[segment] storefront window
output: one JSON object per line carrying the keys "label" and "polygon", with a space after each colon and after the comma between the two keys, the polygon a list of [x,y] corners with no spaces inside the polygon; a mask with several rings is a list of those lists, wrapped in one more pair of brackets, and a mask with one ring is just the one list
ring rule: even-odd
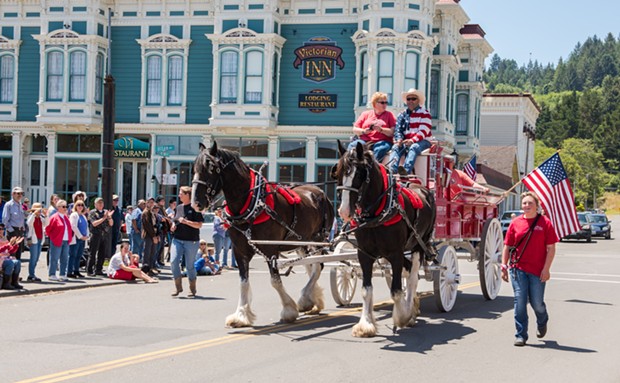
{"label": "storefront window", "polygon": [[70,198],[73,193],[79,190],[86,192],[89,198],[97,196],[99,192],[98,187],[99,159],[56,159],[55,193],[65,199]]}
{"label": "storefront window", "polygon": [[321,187],[326,194],[329,199],[336,205],[338,200],[337,195],[336,188],[336,184],[332,182],[331,174],[331,170],[334,165],[318,165],[316,169],[317,173],[317,182],[322,183],[316,186]]}
{"label": "storefront window", "polygon": [[[337,144],[337,142],[334,138],[329,140],[318,140],[318,149],[317,158],[324,159],[339,159],[339,154]],[[346,141],[342,143],[346,145]]]}
{"label": "storefront window", "polygon": [[0,193],[4,196],[6,201],[11,195],[12,187],[11,182],[12,182],[11,178],[12,174],[12,160],[11,156],[6,158],[0,158],[0,178],[1,186]]}
{"label": "storefront window", "polygon": [[306,166],[302,164],[300,165],[281,164],[279,167],[279,173],[278,182],[287,183],[301,183],[305,182]]}
{"label": "storefront window", "polygon": [[306,158],[306,144],[305,140],[280,140],[280,145],[279,156],[286,158]]}
{"label": "storefront window", "polygon": [[37,135],[39,136],[33,136],[32,141],[32,153],[46,153],[48,152],[47,143],[47,139],[46,137],[42,135]]}
{"label": "storefront window", "polygon": [[12,135],[10,134],[0,134],[0,150],[4,150],[11,151],[12,149]]}
{"label": "storefront window", "polygon": [[81,135],[63,134],[58,136],[58,152],[71,152],[94,153],[101,153],[101,135]]}
{"label": "storefront window", "polygon": [[217,138],[214,140],[218,143],[218,148],[223,148],[237,152],[243,157],[268,157],[268,140],[265,138]]}

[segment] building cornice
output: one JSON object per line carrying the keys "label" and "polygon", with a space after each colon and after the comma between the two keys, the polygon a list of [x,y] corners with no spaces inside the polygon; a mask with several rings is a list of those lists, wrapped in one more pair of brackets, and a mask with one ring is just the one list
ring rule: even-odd
{"label": "building cornice", "polygon": [[205,36],[215,44],[273,44],[277,47],[282,48],[287,39],[277,34],[269,33],[260,34],[246,28],[236,28],[227,31],[222,34],[205,34]]}
{"label": "building cornice", "polygon": [[145,39],[136,39],[143,49],[188,49],[192,41],[191,39],[180,39],[174,36],[167,34],[157,34]]}
{"label": "building cornice", "polygon": [[108,40],[98,35],[82,35],[70,30],[56,30],[44,35],[33,35],[34,38],[44,45],[97,45],[103,48],[108,48]]}
{"label": "building cornice", "polygon": [[363,30],[359,30],[351,37],[357,47],[362,46],[372,43],[377,44],[405,44],[409,46],[414,46],[422,48],[432,49],[436,44],[436,37],[428,36],[424,33],[418,30],[411,31],[404,33],[398,33],[391,29],[382,28],[375,32],[370,32]]}
{"label": "building cornice", "polygon": [[9,39],[1,35],[0,36],[0,49],[4,49],[11,50],[9,49],[18,50],[22,42],[22,40],[15,40]]}

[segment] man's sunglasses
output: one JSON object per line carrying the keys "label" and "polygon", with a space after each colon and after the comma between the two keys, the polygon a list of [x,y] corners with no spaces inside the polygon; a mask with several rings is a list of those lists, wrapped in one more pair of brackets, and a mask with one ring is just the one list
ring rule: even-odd
{"label": "man's sunglasses", "polygon": [[409,97],[408,96],[407,101],[415,101],[419,99],[416,97]]}

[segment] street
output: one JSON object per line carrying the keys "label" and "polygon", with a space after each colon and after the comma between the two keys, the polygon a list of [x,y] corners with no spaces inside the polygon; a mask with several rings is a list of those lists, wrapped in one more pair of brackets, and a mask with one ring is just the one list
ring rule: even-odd
{"label": "street", "polygon": [[[351,327],[357,322],[361,305],[360,282],[351,307],[337,307],[330,295],[329,268],[323,271],[320,284],[324,289],[326,308],[320,316],[303,316],[294,324],[279,324],[280,304],[262,260],[255,257],[250,275],[253,293],[253,308],[257,316],[254,328],[232,329],[224,328],[225,317],[236,309],[239,287],[236,271],[226,271],[220,276],[198,277],[198,299],[185,299],[188,289],[186,279],[180,299],[171,298],[172,283],[168,268],[157,285],[135,283],[34,295],[0,297],[3,333],[0,345],[0,382],[208,382],[212,381],[259,382],[447,381],[458,382],[588,381],[615,382],[620,380],[617,346],[620,342],[617,320],[620,316],[620,256],[617,239],[595,239],[590,243],[572,241],[559,243],[550,281],[547,285],[546,301],[550,316],[548,335],[540,341],[535,335],[535,320],[530,308],[530,338],[525,348],[513,347],[512,288],[505,282],[496,301],[485,301],[480,292],[476,264],[461,260],[459,266],[463,279],[455,307],[450,313],[438,313],[431,295],[425,294],[416,326],[393,334],[388,289],[383,278],[374,277],[375,306],[379,332],[376,338],[360,339],[351,337]],[[302,267],[283,280],[288,291],[296,300],[306,280]],[[422,281],[418,291],[432,291],[432,283]]]}

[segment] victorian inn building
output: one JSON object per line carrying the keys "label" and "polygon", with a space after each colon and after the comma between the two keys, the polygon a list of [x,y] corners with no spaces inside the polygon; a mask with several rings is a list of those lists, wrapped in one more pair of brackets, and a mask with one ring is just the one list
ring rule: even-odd
{"label": "victorian inn building", "polygon": [[[138,199],[163,193],[168,199],[176,195],[179,185],[190,184],[193,161],[201,143],[238,150],[247,163],[257,168],[266,163],[263,172],[274,182],[319,182],[328,180],[330,167],[337,161],[336,139],[349,141],[356,116],[369,107],[369,98],[376,90],[389,94],[390,110],[396,115],[404,109],[400,94],[411,87],[421,89],[427,96],[426,105],[433,117],[433,135],[463,161],[479,151],[480,109],[484,87],[481,80],[484,60],[492,51],[480,26],[471,23],[459,0],[160,0],[3,0],[0,4],[0,189],[6,199],[13,185],[22,185],[31,201],[47,201],[53,192],[67,198],[78,189],[94,197],[100,190],[104,74],[113,74],[116,83],[115,188],[125,207]],[[335,198],[333,186],[328,191]]]}

